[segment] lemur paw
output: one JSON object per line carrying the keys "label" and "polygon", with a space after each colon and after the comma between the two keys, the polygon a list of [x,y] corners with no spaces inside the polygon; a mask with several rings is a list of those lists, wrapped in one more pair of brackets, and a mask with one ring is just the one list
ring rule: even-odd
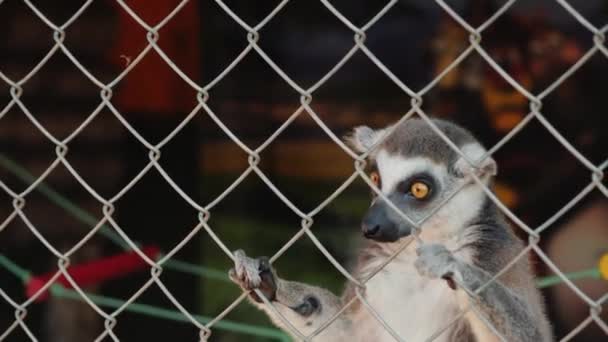
{"label": "lemur paw", "polygon": [[263,302],[254,290],[259,289],[268,300],[274,300],[277,288],[274,274],[271,267],[268,257],[250,258],[242,250],[238,250],[233,253],[235,258],[235,266],[229,272],[229,276],[232,281],[238,285],[245,291],[250,293],[250,297],[255,301],[259,303]]}
{"label": "lemur paw", "polygon": [[420,275],[435,279],[438,278],[450,279],[455,269],[456,260],[453,255],[444,245],[438,244],[424,244],[416,249],[418,257],[414,264],[417,270]]}

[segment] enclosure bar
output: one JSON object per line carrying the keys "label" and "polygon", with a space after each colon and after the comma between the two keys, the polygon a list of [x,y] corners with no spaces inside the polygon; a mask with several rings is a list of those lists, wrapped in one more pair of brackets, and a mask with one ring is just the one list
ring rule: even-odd
{"label": "enclosure bar", "polygon": [[[281,331],[274,329],[235,322],[227,320],[222,320],[213,325],[217,328],[228,331],[276,339],[282,341],[289,341],[288,337]],[[191,322],[181,312],[162,308],[146,304],[132,303],[125,310],[131,312],[168,320],[180,322]],[[124,301],[120,299],[111,297],[103,296],[85,292],[88,297],[96,304],[115,309],[121,307]],[[50,291],[53,296],[78,300],[83,300],[76,291],[68,290],[61,286],[52,286]],[[192,315],[195,319],[204,324],[212,320],[212,318],[199,315]]]}
{"label": "enclosure bar", "polygon": [[[87,224],[94,225],[98,223],[98,220],[88,212],[84,210],[68,199],[47,185],[43,180],[35,189],[39,191],[55,204],[69,213],[74,217],[80,221]],[[37,178],[22,166],[2,153],[0,153],[0,164],[15,175],[28,186],[36,180]],[[108,238],[121,247],[127,249],[128,245],[117,235],[112,232],[106,225],[103,225],[99,233]]]}
{"label": "enclosure bar", "polygon": [[[52,202],[61,208],[65,210],[75,218],[84,223],[91,225],[97,224],[98,220],[91,214],[77,205],[73,202],[50,187],[43,180],[36,188]],[[163,264],[168,268],[173,270],[191,274],[198,275],[211,279],[229,282],[229,279],[225,272],[217,270],[175,259],[169,259]],[[0,164],[15,175],[27,185],[35,181],[36,177],[23,167],[16,162],[0,152]],[[130,250],[129,245],[105,224],[99,229],[100,233],[125,250]],[[162,258],[163,254],[162,252],[158,258]]]}
{"label": "enclosure bar", "polygon": [[[602,278],[599,269],[595,268],[591,268],[593,269],[589,269],[575,272],[565,273],[566,277],[571,280],[575,280],[587,278],[591,278],[600,279]],[[542,288],[551,286],[556,285],[563,282],[563,279],[561,277],[556,275],[557,276],[549,276],[541,278],[537,280],[537,287]]]}
{"label": "enclosure bar", "polygon": [[[36,188],[50,200],[84,223],[94,225],[98,222],[92,215],[47,185],[42,181]],[[173,270],[191,274],[198,275],[211,279],[229,282],[229,279],[225,272],[175,259],[169,259],[164,264],[168,268]],[[31,173],[14,161],[0,153],[0,164],[17,176],[25,183],[31,182],[36,179]],[[600,279],[601,275],[598,268],[589,269],[565,274],[568,280],[575,280],[585,278],[593,278]],[[537,287],[543,288],[555,285],[565,281],[558,276],[548,276],[537,279]],[[129,249],[126,243],[104,225],[100,231],[105,236],[125,249]],[[9,270],[14,264],[0,254],[0,264]]]}
{"label": "enclosure bar", "polygon": [[[227,320],[223,320],[213,325],[220,329],[240,333],[272,338],[282,341],[290,341],[287,335],[280,330],[235,322]],[[146,304],[132,303],[124,310],[132,312],[159,318],[182,322],[190,322],[181,312],[162,308]],[[2,254],[0,254],[0,265],[25,283],[29,280],[31,273]],[[124,300],[116,298],[98,295],[88,292],[84,293],[96,304],[112,308],[119,308],[124,304]],[[78,300],[82,301],[83,299],[76,291],[67,289],[60,285],[55,284],[50,287],[50,294],[54,296]],[[200,322],[204,324],[212,320],[212,318],[199,315],[194,316]]]}
{"label": "enclosure bar", "polygon": [[27,282],[30,277],[30,273],[26,270],[2,254],[0,254],[0,265],[24,282],[24,283]]}

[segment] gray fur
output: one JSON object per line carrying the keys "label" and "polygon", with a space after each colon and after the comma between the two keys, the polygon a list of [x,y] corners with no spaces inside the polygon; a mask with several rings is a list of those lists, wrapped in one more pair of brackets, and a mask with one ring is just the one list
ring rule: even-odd
{"label": "gray fur", "polygon": [[[430,127],[428,123],[421,119],[410,119],[403,124],[398,126],[394,132],[380,145],[380,149],[385,148],[389,153],[396,154],[400,154],[406,157],[414,157],[421,156],[432,160],[438,163],[444,163],[451,166],[458,158],[457,153]],[[438,119],[433,119],[433,124],[453,142],[458,146],[462,146],[476,141],[472,134],[464,129],[450,122]]]}
{"label": "gray fur", "polygon": [[[436,194],[426,202],[410,204],[396,189],[388,189],[386,194],[399,209],[414,219],[422,217],[443,199],[449,199],[448,203],[423,225],[421,235],[424,244],[417,246],[413,242],[380,272],[367,282],[363,295],[367,300],[403,339],[410,341],[424,340],[442,328],[453,322],[435,341],[496,341],[500,339],[483,323],[488,320],[507,341],[553,341],[553,336],[527,258],[522,258],[475,298],[470,298],[460,285],[474,291],[501,270],[523,250],[523,244],[513,233],[498,209],[476,186],[467,183],[471,172],[479,171],[462,164],[462,159],[423,120],[411,119],[400,125],[385,141],[377,142],[391,127],[376,131],[366,127],[357,127],[347,142],[360,153],[375,146],[370,162],[374,163],[380,152],[406,159],[421,157],[443,167],[438,168],[445,171],[437,180]],[[356,287],[349,283],[340,298],[325,289],[282,279],[261,259],[250,258],[238,251],[234,270],[230,271],[231,279],[246,291],[261,289],[266,297],[272,300],[277,311],[286,318],[305,336],[315,332],[356,296]],[[322,341],[390,341],[394,339],[374,319],[358,300],[336,319],[336,321],[323,329],[314,340]],[[414,240],[407,230],[401,229],[398,234],[387,235],[369,242],[360,250],[357,264],[352,273],[359,279],[366,279],[403,243]],[[455,124],[441,120],[432,120],[459,148],[478,143],[470,133]],[[490,186],[496,165],[489,157],[478,175]],[[268,314],[279,327],[286,329],[285,324],[250,291],[253,303]],[[382,222],[392,220],[403,226],[399,216],[387,213]],[[457,319],[459,311],[470,305],[476,309]],[[455,197],[449,197],[450,193],[461,186],[465,187]],[[413,175],[402,175],[405,180]],[[369,216],[372,221],[377,215]]]}
{"label": "gray fur", "polygon": [[[416,157],[421,156],[446,165],[453,165],[458,158],[457,153],[429,126],[427,122],[421,119],[414,118],[406,121],[397,127],[375,149],[377,151],[384,149],[390,153],[402,155],[406,157]],[[356,151],[362,153],[367,151],[378,139],[382,138],[387,131],[391,130],[393,126],[388,127],[377,131],[373,131],[368,127],[364,126],[360,126],[355,128],[352,134],[347,137],[346,142]],[[463,128],[445,120],[437,119],[432,119],[432,123],[452,141],[458,146],[462,146],[468,143],[477,141],[472,134]]]}

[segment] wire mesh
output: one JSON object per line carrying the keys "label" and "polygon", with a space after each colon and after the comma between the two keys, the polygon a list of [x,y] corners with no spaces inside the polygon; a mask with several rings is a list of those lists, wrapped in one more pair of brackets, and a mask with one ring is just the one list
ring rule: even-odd
{"label": "wire mesh", "polygon": [[[358,279],[336,260],[317,238],[312,230],[315,217],[319,213],[357,179],[361,178],[381,197],[390,202],[365,173],[366,158],[370,152],[360,155],[351,150],[323,121],[313,107],[314,93],[345,65],[356,52],[361,52],[405,94],[411,99],[411,108],[398,122],[404,121],[414,116],[422,118],[441,138],[473,167],[495,153],[533,120],[537,121],[589,171],[591,181],[578,195],[537,228],[528,226],[505,206],[476,175],[473,179],[506,216],[529,235],[528,244],[524,251],[486,284],[476,289],[466,289],[469,296],[476,296],[527,252],[533,250],[589,307],[589,317],[561,340],[569,340],[593,321],[608,334],[608,326],[599,315],[608,295],[594,301],[568,279],[538,245],[543,232],[595,188],[608,197],[608,188],[602,183],[608,160],[596,166],[572,145],[542,112],[543,100],[596,54],[608,55],[605,39],[608,26],[597,27],[592,24],[565,0],[555,0],[590,33],[594,45],[560,77],[538,94],[532,93],[500,66],[481,45],[484,32],[514,4],[515,0],[506,1],[495,13],[479,26],[473,27],[443,0],[434,1],[468,33],[469,46],[428,84],[416,91],[399,79],[366,45],[366,33],[389,12],[399,1],[391,0],[364,25],[358,27],[327,0],[320,0],[327,10],[353,34],[354,45],[331,69],[308,88],[302,87],[274,62],[259,44],[262,29],[277,16],[290,0],[283,0],[262,20],[254,26],[249,25],[222,0],[214,0],[229,18],[241,26],[248,45],[218,76],[206,84],[198,84],[186,75],[158,45],[161,29],[179,13],[189,0],[181,1],[169,14],[156,24],[146,22],[122,0],[116,0],[120,7],[146,31],[147,45],[118,76],[106,84],[94,76],[64,44],[67,29],[80,17],[94,0],[88,0],[66,21],[60,24],[53,22],[29,0],[22,1],[52,31],[54,44],[45,56],[22,78],[13,80],[0,71],[0,79],[10,87],[11,100],[0,112],[0,119],[16,106],[55,147],[55,158],[48,168],[23,191],[16,192],[0,180],[0,188],[12,198],[13,212],[0,224],[0,232],[12,221],[20,219],[37,239],[56,257],[58,270],[38,292],[24,302],[16,302],[0,288],[0,297],[14,308],[15,321],[0,335],[0,340],[6,339],[15,329],[22,329],[31,341],[38,341],[26,323],[29,308],[61,275],[67,279],[80,298],[104,319],[104,329],[97,341],[107,338],[118,341],[113,329],[122,313],[152,285],[156,285],[189,322],[198,328],[201,340],[208,340],[214,328],[247,296],[242,295],[214,318],[204,323],[185,309],[164,284],[161,275],[173,256],[197,234],[206,232],[228,257],[234,260],[234,256],[209,223],[214,208],[249,176],[255,174],[289,208],[301,219],[300,230],[269,259],[274,262],[305,234],[333,266],[356,286],[356,295],[339,313],[358,300],[397,341],[404,341],[362,295],[367,282],[407,246],[402,247],[366,279]],[[444,77],[470,55],[476,53],[507,82],[528,100],[530,113],[479,160],[468,160],[464,153],[437,128],[422,108],[424,97]],[[353,172],[335,191],[311,211],[306,212],[297,207],[269,178],[260,167],[261,153],[299,117],[307,114],[353,161]],[[249,146],[227,127],[209,104],[213,89],[249,54],[257,54],[292,89],[300,95],[300,105],[279,128],[257,147]],[[216,198],[206,204],[198,203],[176,184],[159,163],[163,149],[194,117],[206,115],[241,149],[248,155],[248,168]],[[113,90],[148,53],[155,53],[196,92],[197,104],[176,128],[158,143],[148,141],[132,126],[112,103]],[[149,258],[114,219],[114,204],[152,169],[156,169],[177,194],[198,212],[198,223],[180,243],[157,260]],[[105,109],[109,110],[129,132],[148,152],[149,161],[139,174],[111,198],[105,198],[83,179],[69,161],[70,143]],[[113,311],[104,310],[70,277],[71,256],[103,228],[114,230],[126,248],[136,252],[149,265],[150,279],[126,301],[117,305]],[[100,102],[92,113],[72,132],[65,138],[56,137],[44,127],[23,101],[23,87],[55,54],[64,54],[99,90]],[[24,212],[28,197],[58,165],[63,165],[80,185],[97,200],[103,211],[103,217],[88,234],[66,252],[62,252],[45,238]],[[338,314],[312,334],[305,336],[274,308],[258,290],[258,295],[299,339],[307,341],[312,339],[336,319]],[[505,340],[489,322],[484,321],[500,340]],[[412,221],[396,207],[391,205],[406,221]],[[413,223],[418,228],[427,218]]]}

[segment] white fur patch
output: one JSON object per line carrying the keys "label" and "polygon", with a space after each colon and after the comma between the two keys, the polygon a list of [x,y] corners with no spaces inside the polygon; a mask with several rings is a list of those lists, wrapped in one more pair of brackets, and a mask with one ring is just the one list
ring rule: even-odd
{"label": "white fur patch", "polygon": [[346,142],[357,152],[362,153],[367,152],[371,148],[375,146],[381,139],[383,139],[388,130],[391,126],[387,127],[383,129],[374,130],[369,127],[365,126],[359,126],[354,128],[352,135],[346,138]]}
{"label": "white fur patch", "polygon": [[[487,152],[485,148],[478,143],[469,143],[471,144],[464,145],[461,150],[468,160],[461,158],[457,161],[455,165],[458,170],[463,174],[467,174],[472,173],[475,169],[480,170],[484,173],[487,173],[492,176],[496,174],[497,168],[495,161],[489,156],[482,160],[481,160],[484,155]],[[474,164],[479,164],[476,168],[469,164],[469,161]],[[478,172],[478,176],[482,174]]]}
{"label": "white fur patch", "polygon": [[474,183],[463,188],[455,195],[450,199],[425,222],[420,237],[426,241],[438,241],[447,236],[458,234],[465,225],[478,214],[481,209],[485,195],[482,189]]}
{"label": "white fur patch", "polygon": [[[470,220],[478,214],[485,196],[482,189],[477,184],[472,184],[463,188],[422,224],[421,238],[426,241],[438,241],[457,233]],[[434,162],[424,157],[405,158],[399,155],[392,155],[382,149],[377,155],[376,160],[381,179],[381,189],[384,194],[390,194],[401,181],[415,173],[422,172],[429,172],[440,184],[441,191],[447,191],[442,183],[447,174],[447,170],[445,166]],[[479,149],[471,144],[467,151],[474,153],[481,153]],[[475,144],[480,148],[482,148],[479,144]],[[434,205],[440,205],[437,201]]]}
{"label": "white fur patch", "polygon": [[466,157],[473,162],[476,162],[487,152],[486,149],[479,144],[477,143],[469,143],[471,144],[464,145],[461,149],[461,150]]}
{"label": "white fur patch", "polygon": [[380,150],[376,158],[376,161],[381,178],[382,188],[382,192],[386,194],[392,192],[399,183],[412,174],[419,172],[428,172],[434,175],[436,179],[441,180],[440,175],[445,174],[447,171],[443,165],[437,164],[426,158],[420,157],[408,158],[398,155],[392,155],[384,150]]}
{"label": "white fur patch", "polygon": [[[393,329],[406,341],[424,341],[451,322],[458,314],[458,303],[453,291],[442,280],[432,280],[420,276],[413,266],[416,256],[412,250],[407,250],[385,267],[385,271],[378,274],[369,281],[367,285],[366,298],[370,304]],[[395,341],[364,309],[361,317],[355,317],[354,323],[358,326],[369,322],[371,333],[368,339],[360,339],[356,341]],[[448,334],[443,334],[434,341],[448,342]]]}

